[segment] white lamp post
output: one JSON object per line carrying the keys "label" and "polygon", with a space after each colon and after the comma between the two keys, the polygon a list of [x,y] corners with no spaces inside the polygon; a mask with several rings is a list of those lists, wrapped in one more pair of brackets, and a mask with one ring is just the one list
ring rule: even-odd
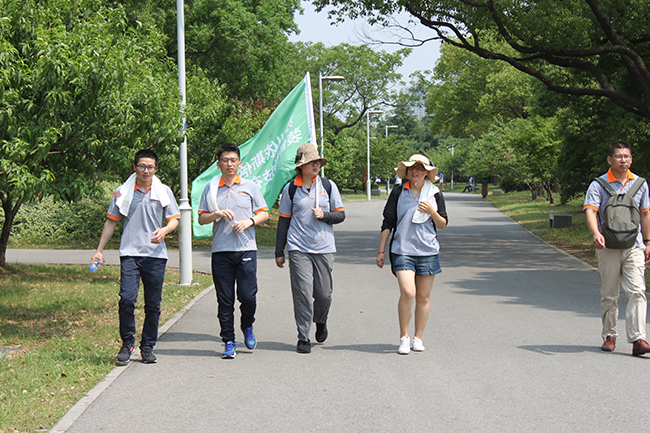
{"label": "white lamp post", "polygon": [[386,130],[385,135],[387,139],[388,133],[388,129],[397,129],[398,127],[398,125],[386,125]]}
{"label": "white lamp post", "polygon": [[[453,173],[453,169],[454,168],[452,168],[451,172],[450,187],[451,190],[455,189],[454,188]],[[452,158],[452,166],[453,167],[453,163],[454,151],[454,145],[452,145],[451,149],[450,147]]]}
{"label": "white lamp post", "polygon": [[370,169],[370,144],[369,121],[369,114],[380,114],[384,112],[380,110],[370,110],[366,112],[367,116],[367,200],[370,201],[371,199],[371,190]]}
{"label": "white lamp post", "polygon": [[[335,81],[340,81],[346,79],[342,76],[323,76],[319,71],[319,100],[320,134],[320,143],[321,147],[320,156],[324,158],[324,139],[323,124],[322,91],[322,80]],[[321,169],[321,176],[324,177],[324,166]]]}
{"label": "white lamp post", "polygon": [[[180,221],[179,240],[179,256],[180,278],[179,285],[184,286],[188,286],[192,284],[192,227],[191,220],[192,216],[191,209],[188,198],[187,145],[187,138],[185,134],[186,124],[185,114],[182,114],[182,126],[183,140],[180,146],[180,177],[181,195],[179,207],[181,215]],[[181,112],[184,113],[186,101],[185,64],[184,16],[184,4],[183,0],[177,0],[177,23],[179,86],[179,90],[181,95]]]}

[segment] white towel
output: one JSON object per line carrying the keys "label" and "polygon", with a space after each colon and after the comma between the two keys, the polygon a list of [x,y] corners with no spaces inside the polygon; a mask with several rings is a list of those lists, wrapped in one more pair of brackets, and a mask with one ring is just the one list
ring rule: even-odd
{"label": "white towel", "polygon": [[[439,192],[439,188],[426,178],[420,191],[419,196],[418,203],[425,201],[431,203],[436,211],[438,210],[437,205],[434,195]],[[429,214],[422,212],[416,209],[411,222],[418,224],[424,223],[426,221],[430,218]]]}
{"label": "white towel", "polygon": [[[219,210],[218,204],[217,197],[219,186],[221,179],[221,175],[217,175],[211,179],[210,184],[209,182],[210,188],[210,193],[207,198],[208,209],[211,213]],[[218,218],[214,221],[217,222],[221,220],[221,218]]]}
{"label": "white towel", "polygon": [[[133,173],[127,180],[125,183],[118,187],[116,197],[117,195],[116,204],[121,214],[127,217],[133,197],[136,181],[136,173]],[[171,202],[162,182],[154,175],[152,179],[151,194],[151,199],[159,201],[163,207],[168,206]]]}

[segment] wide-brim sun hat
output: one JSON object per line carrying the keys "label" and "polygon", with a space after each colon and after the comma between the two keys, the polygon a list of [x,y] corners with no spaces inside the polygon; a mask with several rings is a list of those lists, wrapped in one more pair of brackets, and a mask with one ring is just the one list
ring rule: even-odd
{"label": "wide-brim sun hat", "polygon": [[304,143],[299,146],[296,154],[295,163],[295,168],[298,169],[302,166],[311,162],[319,160],[321,161],[321,167],[327,164],[328,160],[320,156],[318,152],[317,148],[314,144],[310,143]]}
{"label": "wide-brim sun hat", "polygon": [[403,161],[399,162],[398,166],[395,170],[397,175],[401,178],[406,178],[407,169],[418,163],[422,164],[427,171],[428,172],[426,178],[433,182],[437,182],[439,179],[438,172],[438,168],[433,165],[425,155],[415,154],[410,157],[408,161]]}

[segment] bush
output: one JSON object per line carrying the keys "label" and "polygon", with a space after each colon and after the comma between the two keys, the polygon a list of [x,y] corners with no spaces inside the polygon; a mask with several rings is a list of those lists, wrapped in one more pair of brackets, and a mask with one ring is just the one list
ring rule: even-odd
{"label": "bush", "polygon": [[[72,241],[84,244],[88,242],[93,243],[99,240],[106,218],[106,212],[112,196],[112,191],[117,187],[117,183],[104,183],[104,194],[85,197],[77,202],[70,202],[56,201],[51,196],[23,205],[17,215],[12,228],[11,242],[18,244],[43,244],[47,245],[65,243]],[[122,225],[118,225],[114,234],[118,239],[121,234]],[[1,223],[4,218],[0,218]]]}
{"label": "bush", "polygon": [[501,189],[506,193],[516,191],[522,191],[528,189],[526,185],[517,178],[517,176],[511,173],[509,173],[502,177],[500,184]]}

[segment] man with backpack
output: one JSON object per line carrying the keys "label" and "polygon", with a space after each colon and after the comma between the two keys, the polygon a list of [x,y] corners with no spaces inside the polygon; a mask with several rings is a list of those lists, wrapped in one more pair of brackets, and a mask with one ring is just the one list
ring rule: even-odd
{"label": "man with backpack", "polygon": [[646,316],[647,304],[645,292],[645,265],[650,259],[650,203],[648,186],[644,179],[634,174],[629,170],[632,160],[630,145],[622,140],[610,144],[607,160],[611,167],[608,172],[592,182],[586,194],[584,205],[588,227],[593,236],[593,242],[596,250],[602,282],[601,289],[601,316],[603,325],[602,336],[604,342],[600,348],[604,351],[614,351],[617,337],[616,324],[618,313],[618,301],[621,287],[625,292],[628,300],[626,311],[626,334],[628,342],[633,344],[632,353],[636,357],[650,352],[650,346],[646,341]]}

